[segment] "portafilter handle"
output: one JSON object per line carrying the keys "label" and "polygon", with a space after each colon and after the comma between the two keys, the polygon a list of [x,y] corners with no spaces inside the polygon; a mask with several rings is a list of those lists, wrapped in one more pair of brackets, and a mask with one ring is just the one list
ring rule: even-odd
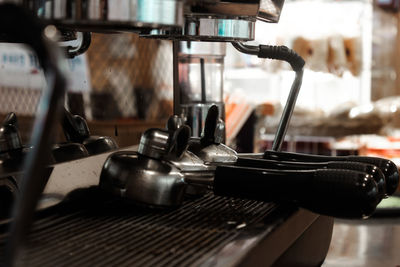
{"label": "portafilter handle", "polygon": [[218,144],[222,143],[224,136],[224,134],[225,124],[223,120],[219,118],[219,110],[217,106],[213,105],[209,108],[205,122],[204,129],[204,133],[200,141],[202,146],[205,147],[212,144]]}
{"label": "portafilter handle", "polygon": [[339,161],[317,162],[302,162],[300,161],[296,162],[276,160],[266,159],[257,159],[253,158],[239,157],[234,166],[247,167],[268,169],[285,170],[299,170],[322,169],[339,169],[357,171],[363,172],[371,175],[374,179],[378,186],[378,190],[382,198],[386,197],[386,180],[384,175],[380,169],[376,166],[371,164],[351,161]]}
{"label": "portafilter handle", "polygon": [[372,164],[380,168],[386,179],[386,193],[391,196],[396,190],[398,186],[399,182],[399,174],[398,169],[395,163],[387,159],[377,157],[357,156],[330,156],[314,155],[297,153],[289,152],[280,152],[268,150],[264,152],[263,158],[268,159],[291,161],[316,162],[339,161],[351,161]]}
{"label": "portafilter handle", "polygon": [[249,199],[276,202],[292,202],[299,206],[323,215],[345,218],[365,218],[371,215],[375,210],[377,205],[381,199],[376,184],[371,175],[362,172],[346,170],[329,170],[323,169],[303,171],[273,171],[262,169],[228,166],[217,166],[215,173],[213,185],[215,194],[223,196],[235,197]]}

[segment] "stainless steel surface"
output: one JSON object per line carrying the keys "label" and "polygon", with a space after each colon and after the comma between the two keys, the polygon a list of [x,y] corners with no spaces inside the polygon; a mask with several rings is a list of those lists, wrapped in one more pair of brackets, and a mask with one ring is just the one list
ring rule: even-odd
{"label": "stainless steel surface", "polygon": [[191,150],[202,160],[207,164],[229,163],[235,163],[238,158],[236,151],[221,143],[224,136],[224,131],[225,125],[223,121],[219,118],[219,114],[221,109],[216,105],[212,105],[208,110],[204,125],[204,130],[201,139],[193,139],[188,149]]}
{"label": "stainless steel surface", "polygon": [[[186,104],[198,104],[223,103],[223,83],[224,59],[226,47],[224,43],[216,42],[181,42],[180,52],[178,57],[179,63],[179,80],[181,99],[181,105]],[[223,118],[223,114],[221,111],[220,113]]]}
{"label": "stainless steel surface", "polygon": [[[201,180],[205,180],[208,172],[211,179],[213,176],[213,172],[215,168],[214,166],[207,165],[198,157],[189,151],[185,151],[179,160],[170,160],[171,164],[178,168],[185,177],[185,182],[188,182],[188,177],[193,176]],[[198,185],[192,183],[188,183],[185,190],[186,195],[194,196],[198,197],[203,195],[208,191],[204,186]]]}
{"label": "stainless steel surface", "polygon": [[[207,113],[210,107],[214,105],[218,106],[219,109],[224,111],[224,102],[212,102],[212,101],[208,103],[188,103],[180,104],[181,111],[180,109],[181,114],[184,119],[186,124],[191,127],[192,133],[192,137],[201,137],[204,131],[204,124]],[[223,132],[223,140],[225,140],[225,132]]]}
{"label": "stainless steel surface", "polygon": [[355,266],[353,267],[364,266],[368,267],[393,266],[398,266],[400,262],[400,255],[399,251],[400,241],[400,220],[397,216],[390,218],[372,218],[366,221],[357,221],[335,220],[331,245],[326,260],[322,266],[326,267]]}
{"label": "stainless steel surface", "polygon": [[262,21],[269,22],[278,22],[279,20],[282,9],[284,2],[284,0],[260,0],[260,4],[259,11],[257,18],[258,19]]}
{"label": "stainless steel surface", "polygon": [[[191,133],[192,137],[199,137],[203,134],[206,117],[211,106],[217,105],[220,111],[220,116],[224,121],[225,117],[223,98],[223,84],[224,58],[226,50],[226,44],[218,42],[196,42],[188,41],[180,43],[180,49],[178,57],[179,69],[179,89],[180,101],[179,105],[180,109],[180,113],[186,123],[191,129]],[[223,126],[222,133],[222,139],[225,140],[225,129]]]}
{"label": "stainless steel surface", "polygon": [[170,132],[164,130],[158,129],[150,129],[145,131],[142,136],[139,143],[138,152],[143,155],[153,158],[160,159],[166,156],[170,153],[172,143]]}
{"label": "stainless steel surface", "polygon": [[[111,152],[98,155],[58,164],[55,165],[38,205],[37,209],[40,210],[56,205],[65,200],[66,196],[75,190],[99,185],[99,179],[104,164]],[[175,166],[178,170],[193,181],[194,177],[201,179],[204,179],[204,175],[211,172],[215,167],[206,165],[199,159],[191,153],[187,151],[183,155],[181,160],[171,161],[171,164]],[[136,162],[136,152],[127,152],[137,150],[137,146],[125,147],[122,151],[131,155],[125,157],[134,159],[130,163]],[[205,192],[204,187],[200,187],[192,188],[191,186],[189,194],[194,195],[203,195]],[[124,170],[116,169],[112,171],[122,172]],[[123,194],[126,192],[122,191],[118,191],[118,194]],[[120,174],[121,178],[126,174]],[[200,177],[198,174],[200,171]]]}
{"label": "stainless steel surface", "polygon": [[259,7],[260,1],[258,0],[230,0],[226,1],[222,0],[198,0],[190,1],[187,2],[190,10],[185,12],[185,14],[196,14],[200,13],[213,14],[218,14],[222,16],[232,16],[251,17],[255,17],[259,11]]}
{"label": "stainless steel surface", "polygon": [[[208,174],[212,179],[215,168],[214,166],[207,165],[201,159],[191,152],[187,150],[180,156],[182,157],[169,159],[169,162],[179,169],[183,173],[185,177],[185,182],[191,175],[197,179],[203,180]],[[199,186],[189,183],[186,189],[185,194],[193,196],[202,196],[207,192],[207,188],[204,188],[204,186]],[[176,115],[172,115],[169,119],[167,123],[167,129],[170,131],[175,131],[184,125],[184,122],[182,118]],[[186,148],[186,144],[183,146]]]}
{"label": "stainless steel surface", "polygon": [[[186,152],[187,143],[189,136],[179,140],[179,134],[185,129],[176,125],[176,129],[166,131],[158,129],[149,129],[141,136],[138,153],[117,153],[108,158],[104,166],[101,176],[100,183],[104,188],[111,187],[111,191],[120,186],[120,196],[130,200],[148,205],[163,206],[176,206],[182,203],[185,190],[187,185],[184,181],[184,176],[180,171],[192,171],[194,166],[202,170],[207,170],[206,166],[192,154]],[[171,158],[174,162],[169,161],[164,161]],[[129,161],[129,165],[123,164]]]}
{"label": "stainless steel surface", "polygon": [[179,169],[180,170],[185,172],[194,171],[211,171],[215,168],[204,164],[204,161],[191,152],[190,151],[186,151],[181,155],[183,156],[179,159],[170,160],[169,162]]}
{"label": "stainless steel surface", "polygon": [[151,206],[176,206],[181,204],[185,193],[193,195],[203,195],[205,192],[204,188],[197,189],[196,184],[186,190],[191,181],[184,178],[189,177],[194,177],[197,179],[213,177],[214,167],[205,165],[204,162],[191,152],[186,151],[189,135],[189,130],[186,135],[184,130],[188,130],[188,126],[174,127],[173,122],[170,118],[168,126],[172,128],[167,131],[158,129],[151,129],[146,131],[142,136],[139,146],[138,152],[116,152],[109,156],[104,165],[100,178],[100,186],[105,190],[115,195],[120,196],[131,201],[140,203]]}
{"label": "stainless steel surface", "polygon": [[[189,176],[193,176],[197,177],[201,180],[204,180],[208,172],[211,177],[213,177],[213,172],[216,168],[213,166],[207,165],[198,157],[189,151],[185,151],[182,156],[179,160],[171,160],[170,163],[177,167],[185,177],[185,181],[187,182]],[[193,196],[202,196],[207,192],[207,188],[204,188],[204,186],[198,186],[192,183],[188,183],[188,184],[185,190],[185,194]]]}
{"label": "stainless steel surface", "polygon": [[226,43],[212,42],[197,42],[187,41],[183,41],[179,43],[180,45],[180,49],[179,53],[184,55],[201,56],[216,56],[214,57],[220,56],[224,57],[226,54]]}
{"label": "stainless steel surface", "polygon": [[72,1],[61,0],[51,1],[27,1],[29,7],[35,14],[49,23],[68,28],[85,31],[138,31],[144,28],[150,29],[168,27],[181,27],[183,24],[183,1],[179,0],[148,0],[144,1],[138,0],[113,1],[99,0],[94,0],[84,1],[80,0],[72,2]]}
{"label": "stainless steel surface", "polygon": [[[100,180],[100,185],[103,178],[107,180],[107,175],[112,175],[111,179],[118,179],[118,181],[113,180],[114,184],[121,186],[120,195],[130,201],[136,202],[152,206],[176,206],[182,203],[186,185],[184,181],[184,177],[176,167],[166,162],[141,156],[136,153],[128,153],[124,152],[119,154],[114,154],[114,157],[109,158],[104,165]],[[128,161],[129,167],[123,164]],[[120,161],[113,161],[116,159]]]}
{"label": "stainless steel surface", "polygon": [[39,17],[48,23],[61,27],[82,31],[98,31],[102,32],[125,31],[139,32],[148,37],[187,40],[236,41],[246,41],[253,40],[255,23],[257,19],[268,22],[278,22],[284,0],[246,0],[226,1],[212,0],[208,1],[200,0],[148,0],[144,1],[138,0],[116,1],[98,0],[78,1],[56,0],[26,0],[14,1],[0,0],[0,2],[11,2],[22,4],[30,9]]}
{"label": "stainless steel surface", "polygon": [[197,41],[218,41],[222,42],[241,41],[246,41],[253,40],[255,36],[255,22],[254,18],[242,18],[238,17],[232,18],[226,18],[219,16],[207,15],[195,16],[194,15],[185,17],[185,24],[183,28],[179,30],[157,29],[152,30],[149,34],[143,34],[144,37],[148,37],[162,39],[184,40]]}
{"label": "stainless steel surface", "polygon": [[197,154],[197,156],[207,163],[234,163],[236,162],[238,157],[236,151],[223,144],[212,144],[200,150]]}
{"label": "stainless steel surface", "polygon": [[246,41],[254,39],[254,30],[256,18],[257,19],[267,22],[278,22],[284,1],[285,0],[252,0],[222,1],[215,0],[213,1],[187,1],[184,14],[185,24],[183,28],[178,30],[158,29],[153,30],[147,37],[174,39],[176,40],[231,41]]}
{"label": "stainless steel surface", "polygon": [[222,119],[218,119],[218,120],[215,131],[214,132],[214,142],[220,144],[220,143],[224,143],[225,139],[225,123]]}

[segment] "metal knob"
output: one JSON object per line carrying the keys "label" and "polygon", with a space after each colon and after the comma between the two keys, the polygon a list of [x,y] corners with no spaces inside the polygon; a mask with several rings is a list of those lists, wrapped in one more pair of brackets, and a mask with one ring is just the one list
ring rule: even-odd
{"label": "metal knob", "polygon": [[168,155],[172,148],[171,143],[171,135],[169,131],[153,128],[147,130],[142,134],[139,145],[138,149],[138,153],[148,157],[157,159],[161,159],[167,155]]}

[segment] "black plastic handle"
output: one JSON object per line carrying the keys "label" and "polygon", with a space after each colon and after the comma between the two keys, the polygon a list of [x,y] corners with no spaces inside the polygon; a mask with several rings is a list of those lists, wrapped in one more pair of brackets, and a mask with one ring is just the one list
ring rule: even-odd
{"label": "black plastic handle", "polygon": [[172,115],[174,116],[170,116],[167,122],[166,128],[170,131],[176,131],[176,130],[184,125],[183,119],[177,115]]}
{"label": "black plastic handle", "polygon": [[9,112],[3,121],[2,125],[4,126],[8,125],[12,125],[16,127],[17,129],[18,127],[18,122],[16,114],[14,112],[10,112],[10,114]]}
{"label": "black plastic handle", "polygon": [[293,50],[285,46],[276,46],[264,45],[260,45],[259,48],[258,58],[265,58],[281,60],[288,62],[290,64],[294,71],[298,71],[304,68],[305,63],[304,59],[300,56]]}
{"label": "black plastic handle", "polygon": [[236,167],[234,166],[217,166],[214,181],[214,190],[215,194],[225,196],[245,198],[257,200],[276,202],[284,202],[291,201],[302,207],[314,212],[325,215],[346,218],[364,218],[370,216],[375,210],[377,205],[380,201],[377,185],[371,176],[365,173],[353,171],[345,170],[285,171],[271,171],[263,169]]}
{"label": "black plastic handle", "polygon": [[90,131],[86,122],[85,119],[80,116],[71,114],[65,107],[62,122],[62,126],[64,134],[66,138],[69,142],[72,142],[81,143],[90,136]]}
{"label": "black plastic handle", "polygon": [[399,182],[399,173],[396,165],[391,161],[387,159],[377,157],[355,156],[325,156],[304,154],[288,152],[280,152],[268,150],[264,152],[264,158],[269,159],[289,161],[316,162],[339,161],[351,161],[371,164],[377,166],[381,170],[385,177],[386,181],[386,193],[389,195],[393,194],[396,190],[398,186]]}
{"label": "black plastic handle", "polygon": [[319,162],[298,162],[282,161],[263,159],[248,158],[244,157],[239,157],[235,165],[237,166],[257,168],[271,169],[284,170],[304,170],[327,169],[340,169],[356,171],[363,172],[368,174],[372,176],[378,187],[378,191],[381,197],[382,198],[386,196],[386,186],[385,177],[381,170],[376,166],[371,164],[358,162],[339,161]]}

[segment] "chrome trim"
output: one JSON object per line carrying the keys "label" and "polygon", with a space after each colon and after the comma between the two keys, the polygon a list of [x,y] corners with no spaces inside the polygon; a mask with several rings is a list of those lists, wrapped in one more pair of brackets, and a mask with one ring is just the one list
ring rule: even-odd
{"label": "chrome trim", "polygon": [[30,0],[28,4],[29,8],[41,18],[47,22],[62,27],[71,28],[76,30],[95,31],[138,31],[144,28],[152,29],[159,28],[182,27],[183,23],[183,0],[129,0],[119,1],[97,0],[48,0],[40,1]]}
{"label": "chrome trim", "polygon": [[279,21],[284,2],[286,0],[260,0],[260,4],[257,19],[265,22],[269,22],[276,23]]}
{"label": "chrome trim", "polygon": [[142,36],[147,37],[162,39],[187,40],[196,41],[245,41],[254,40],[255,34],[255,19],[251,17],[245,18],[223,18],[201,15],[203,16],[187,16],[185,19],[185,27],[180,31],[173,31],[161,29],[155,29],[150,32],[150,34],[142,34]]}

